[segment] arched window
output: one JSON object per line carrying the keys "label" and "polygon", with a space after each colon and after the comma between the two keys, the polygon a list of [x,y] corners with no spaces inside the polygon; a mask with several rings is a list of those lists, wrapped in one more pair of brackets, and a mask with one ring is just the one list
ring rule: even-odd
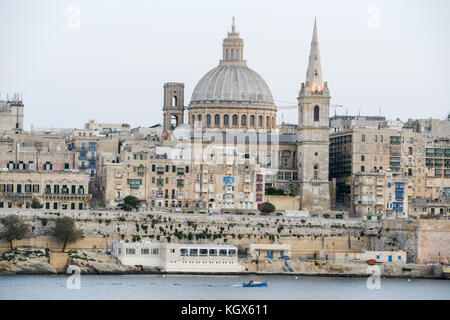
{"label": "arched window", "polygon": [[313,172],[313,177],[316,181],[318,178],[318,169],[319,167],[316,163],[313,167],[314,171]]}
{"label": "arched window", "polygon": [[198,116],[198,121],[201,122],[202,120],[202,116],[200,113]]}
{"label": "arched window", "polygon": [[254,127],[255,125],[255,117],[256,116],[252,115],[250,117],[250,126]]}
{"label": "arched window", "polygon": [[236,50],[236,60],[239,60],[239,50]]}
{"label": "arched window", "polygon": [[231,49],[231,60],[234,60],[234,49]]}
{"label": "arched window", "polygon": [[220,117],[217,113],[215,116],[215,120],[214,122],[216,127],[219,127],[220,125]]}
{"label": "arched window", "polygon": [[260,115],[258,118],[258,126],[261,127],[263,126],[263,117]]}
{"label": "arched window", "polygon": [[320,111],[319,106],[315,106],[314,109],[314,121],[319,121],[319,113]]}
{"label": "arched window", "polygon": [[314,179],[317,180],[318,178],[318,173],[315,169],[314,174]]}
{"label": "arched window", "polygon": [[207,127],[210,127],[211,125],[211,115],[209,114],[207,114]]}
{"label": "arched window", "polygon": [[172,106],[177,106],[177,96],[172,96]]}
{"label": "arched window", "polygon": [[242,115],[241,118],[241,124],[242,126],[246,126],[246,122],[247,118],[246,120],[246,115]]}
{"label": "arched window", "polygon": [[270,126],[270,120],[269,116],[266,116],[266,128],[268,129]]}
{"label": "arched window", "polygon": [[237,115],[233,115],[232,121],[232,125],[235,126],[239,125],[238,124],[238,119]]}
{"label": "arched window", "polygon": [[192,115],[192,124],[196,123],[195,122],[195,115]]}
{"label": "arched window", "polygon": [[223,118],[224,126],[228,126],[229,124],[229,117],[226,113],[226,116],[225,114]]}
{"label": "arched window", "polygon": [[229,58],[229,51],[230,50],[226,49],[226,60],[230,59]]}

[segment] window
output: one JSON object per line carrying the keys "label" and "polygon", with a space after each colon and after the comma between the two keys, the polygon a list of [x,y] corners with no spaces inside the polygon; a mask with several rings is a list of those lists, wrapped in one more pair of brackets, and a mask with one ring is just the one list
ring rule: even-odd
{"label": "window", "polygon": [[364,142],[365,142],[365,134],[362,134],[361,141]]}
{"label": "window", "polygon": [[255,126],[255,117],[256,116],[252,115],[250,117],[250,126],[253,126],[251,127]]}
{"label": "window", "polygon": [[263,118],[264,117],[260,116],[258,118],[258,126],[261,127],[263,126]]}
{"label": "window", "polygon": [[365,158],[365,156],[363,155],[361,155],[361,161],[364,162]]}
{"label": "window", "polygon": [[134,255],[136,252],[137,251],[133,248],[126,248],[126,254]]}
{"label": "window", "polygon": [[314,109],[314,121],[319,121],[319,113],[320,111],[319,106],[315,106]]}
{"label": "window", "polygon": [[238,124],[238,119],[237,115],[233,115],[232,120],[232,124],[233,126],[237,126]]}
{"label": "window", "polygon": [[52,170],[52,164],[50,162],[46,162],[44,166],[44,170]]}
{"label": "window", "polygon": [[229,124],[229,117],[226,113],[226,115],[224,115],[223,122],[224,126],[228,126]]}
{"label": "window", "polygon": [[365,167],[363,166],[361,166],[361,172],[364,172],[365,171]]}
{"label": "window", "polygon": [[219,127],[220,125],[220,117],[217,113],[215,116],[215,118],[214,122],[216,127]]}
{"label": "window", "polygon": [[142,248],[141,250],[141,254],[144,255],[148,255],[150,253],[150,249],[148,248]]}
{"label": "window", "polygon": [[207,127],[210,127],[211,125],[211,115],[209,114],[207,114]]}
{"label": "window", "polygon": [[246,120],[246,115],[242,115],[241,120],[241,124],[242,126],[246,126],[246,122],[247,118]]}

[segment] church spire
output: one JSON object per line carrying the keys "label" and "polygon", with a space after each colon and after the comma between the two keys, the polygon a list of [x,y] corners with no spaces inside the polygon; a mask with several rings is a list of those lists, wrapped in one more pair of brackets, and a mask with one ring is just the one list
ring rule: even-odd
{"label": "church spire", "polygon": [[322,76],[322,72],[320,60],[319,43],[318,39],[317,24],[316,19],[315,19],[312,39],[307,72],[306,79],[306,86],[310,88],[312,92],[313,91],[322,91],[324,87]]}
{"label": "church spire", "polygon": [[236,16],[233,16],[232,21],[232,33],[236,33],[235,17]]}

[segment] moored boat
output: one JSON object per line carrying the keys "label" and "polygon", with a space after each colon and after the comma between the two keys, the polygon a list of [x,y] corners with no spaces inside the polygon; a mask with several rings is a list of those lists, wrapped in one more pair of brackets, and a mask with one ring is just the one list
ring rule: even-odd
{"label": "moored boat", "polygon": [[251,281],[247,283],[243,283],[243,287],[267,287],[267,282],[263,282],[251,280]]}

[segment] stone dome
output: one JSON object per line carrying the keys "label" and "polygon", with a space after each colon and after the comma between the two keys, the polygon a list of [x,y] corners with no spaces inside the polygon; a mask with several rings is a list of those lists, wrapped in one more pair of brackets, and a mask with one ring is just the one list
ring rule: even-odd
{"label": "stone dome", "polygon": [[270,89],[262,77],[256,72],[249,68],[244,64],[231,63],[221,62],[218,66],[207,73],[200,79],[193,92],[191,100],[191,106],[198,105],[217,103],[233,106],[237,106],[248,107],[253,105],[256,107],[275,108],[273,98]]}

